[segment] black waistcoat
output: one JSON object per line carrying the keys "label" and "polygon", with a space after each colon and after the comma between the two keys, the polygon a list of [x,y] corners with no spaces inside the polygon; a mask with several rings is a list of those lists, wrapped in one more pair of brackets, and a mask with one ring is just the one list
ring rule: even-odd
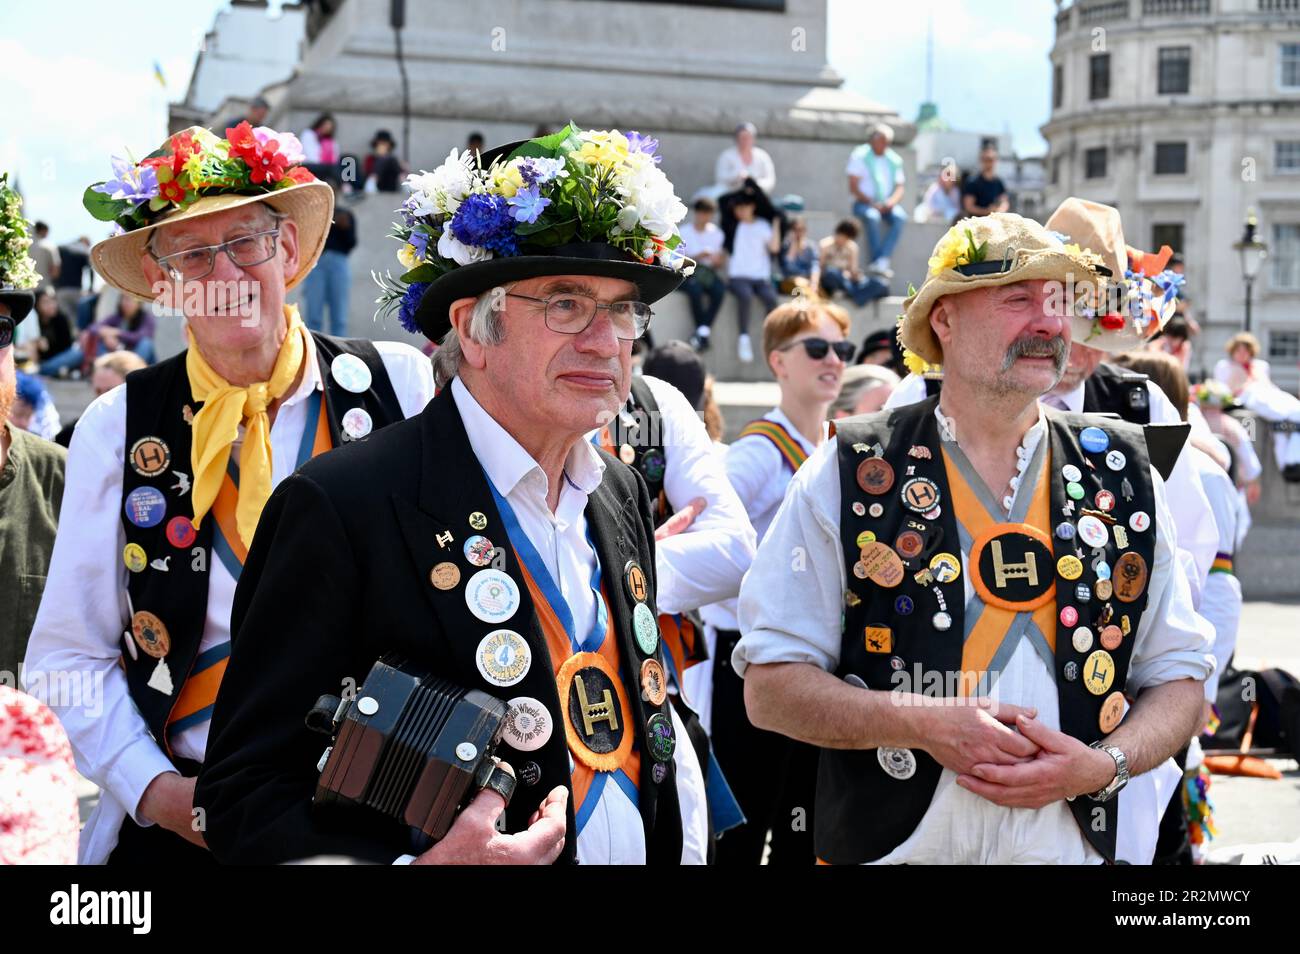
{"label": "black waistcoat", "polygon": [[[178,549],[167,539],[167,524],[177,517],[193,518],[191,447],[191,430],[184,409],[195,415],[203,405],[192,398],[185,352],[128,376],[123,498],[118,503],[127,543],[140,545],[149,561],[168,558],[166,572],[149,567],[127,575],[132,612],[150,612],[166,626],[170,647],[166,659],[174,688],[170,695],[147,685],[159,661],[143,652],[122,655],[131,697],[164,751],[172,753],[164,728],[198,655],[207,609],[211,561],[218,558],[213,551],[215,516],[209,512],[189,545]],[[333,447],[343,442],[340,420],[353,407],[363,407],[371,416],[375,430],[403,418],[402,410],[379,354],[371,341],[335,338],[312,332],[320,375],[325,384],[324,399]],[[162,493],[167,505],[164,518],[151,528],[139,527],[126,518],[126,497],[138,487],[151,487]],[[340,354],[352,354],[364,361],[371,373],[371,387],[361,394],[344,389],[329,372],[332,360]],[[165,468],[148,477],[133,468],[131,452],[138,440],[157,437],[165,446],[169,460]],[[315,434],[317,419],[306,422],[309,434]]]}
{"label": "black waistcoat", "polygon": [[633,375],[627,413],[621,414],[612,421],[609,429],[613,446],[622,459],[624,445],[630,447],[634,456],[632,460],[624,462],[637,469],[646,483],[650,496],[655,527],[665,522],[672,513],[664,492],[667,459],[663,437],[660,410],[650,388],[639,375]]}
{"label": "black waistcoat", "polygon": [[1085,381],[1082,409],[1084,413],[1112,413],[1134,424],[1145,425],[1150,423],[1150,399],[1146,375],[1102,362]]}
{"label": "black waistcoat", "polygon": [[[857,676],[871,689],[921,691],[937,685],[939,695],[955,694],[952,675],[961,671],[965,614],[963,580],[923,585],[914,578],[935,552],[959,553],[960,546],[935,412],[937,397],[920,403],[836,422],[841,494],[840,528],[848,585],[838,677]],[[1053,532],[1059,522],[1076,522],[1084,505],[1091,508],[1099,490],[1115,494],[1114,515],[1127,532],[1128,550],[1141,556],[1150,574],[1155,548],[1154,494],[1142,430],[1121,421],[1046,410],[1050,457],[1045,464],[1050,485],[1049,518],[1054,561],[1076,552],[1077,537],[1066,542]],[[942,769],[925,751],[913,750],[917,771],[903,781],[886,774],[875,750],[821,750],[815,819],[817,857],[834,864],[855,864],[882,858],[908,838],[928,810]],[[1072,582],[1054,574],[1057,607],[1074,606],[1080,618],[1072,627],[1057,623],[1055,661],[1061,730],[1089,744],[1103,736],[1098,722],[1104,698],[1124,688],[1134,641],[1148,588],[1133,602],[1096,599],[1095,551],[1083,549],[1083,575]],[[919,520],[943,531],[939,541],[906,566],[901,585],[889,589],[855,577],[852,569],[861,552],[856,538],[863,531],[874,531],[877,540],[892,546],[908,520]],[[1088,626],[1097,634],[1104,605],[1110,605],[1114,624],[1127,614],[1131,629],[1111,655],[1114,663],[1114,681],[1102,695],[1093,695],[1085,686],[1082,672],[1087,655],[1074,651],[1071,638],[1075,626]],[[1082,795],[1069,804],[1085,838],[1107,859],[1114,860],[1118,799],[1099,804]],[[882,496],[867,494],[857,484],[858,465],[878,441],[896,476],[893,486]],[[900,489],[912,476],[930,479],[939,489],[940,515],[930,522],[901,506]],[[1120,472],[1108,468],[1103,453],[1085,452],[1078,438],[1084,427],[1100,427],[1128,461]],[[1068,517],[1062,512],[1068,501],[1061,469],[1070,463],[1080,469],[1084,497]],[[893,630],[893,653],[867,652],[864,628],[884,624]],[[854,514],[853,503],[882,503],[886,509],[878,519]],[[1151,517],[1151,525],[1141,533],[1128,529],[1128,517],[1140,509]],[[931,620],[940,607],[937,590],[952,621],[947,631],[937,630]],[[1104,561],[1113,568],[1121,551],[1109,532]],[[915,604],[910,615],[899,615],[894,606],[901,595]],[[913,446],[930,449],[930,460],[908,455]],[[1081,675],[1071,682],[1063,673],[1072,661]],[[1081,601],[1075,589],[1081,584],[1089,586],[1089,598]]]}

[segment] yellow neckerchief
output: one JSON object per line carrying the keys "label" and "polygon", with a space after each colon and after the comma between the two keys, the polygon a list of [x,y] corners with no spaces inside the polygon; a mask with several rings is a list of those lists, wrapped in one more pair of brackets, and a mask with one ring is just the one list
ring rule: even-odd
{"label": "yellow neckerchief", "polygon": [[288,327],[269,380],[244,387],[231,385],[207,364],[187,327],[189,347],[185,364],[193,397],[204,404],[192,422],[193,522],[197,528],[215,501],[227,469],[231,444],[237,439],[239,424],[244,423],[245,431],[239,462],[240,484],[236,518],[238,533],[245,546],[250,544],[261,512],[272,491],[272,453],[267,406],[285,394],[295,381],[307,350],[308,331],[300,319],[297,306],[285,305],[284,314]]}

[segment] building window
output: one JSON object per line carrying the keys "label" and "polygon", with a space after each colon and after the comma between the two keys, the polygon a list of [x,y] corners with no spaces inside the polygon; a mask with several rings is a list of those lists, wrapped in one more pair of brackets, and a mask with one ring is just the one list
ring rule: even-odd
{"label": "building window", "polygon": [[1157,223],[1152,226],[1152,250],[1157,251],[1163,246],[1167,245],[1176,253],[1183,252],[1184,228],[1183,223]]}
{"label": "building window", "polygon": [[1102,54],[1094,54],[1090,58],[1089,100],[1109,99],[1110,87],[1110,56],[1107,52]]}
{"label": "building window", "polygon": [[1063,103],[1063,66],[1057,63],[1053,68],[1053,78],[1052,103],[1053,109],[1060,109]]}
{"label": "building window", "polygon": [[1105,147],[1098,147],[1085,150],[1085,179],[1104,178],[1107,172],[1107,151]]}
{"label": "building window", "polygon": [[1282,173],[1300,172],[1300,140],[1292,140],[1290,141],[1276,141],[1275,146],[1274,171]]}
{"label": "building window", "polygon": [[1155,175],[1170,175],[1185,174],[1187,170],[1187,142],[1158,142],[1155,146]]}
{"label": "building window", "polygon": [[1294,362],[1300,359],[1300,331],[1284,330],[1270,330],[1268,337],[1268,360],[1275,361]]}
{"label": "building window", "polygon": [[1284,88],[1300,88],[1300,43],[1281,43],[1280,48],[1280,85]]}
{"label": "building window", "polygon": [[1286,289],[1300,288],[1300,224],[1290,223],[1273,225],[1272,246],[1269,251],[1269,260],[1272,264],[1271,283],[1275,288]]}
{"label": "building window", "polygon": [[1158,94],[1184,94],[1190,91],[1190,74],[1191,48],[1186,46],[1164,47],[1158,50]]}

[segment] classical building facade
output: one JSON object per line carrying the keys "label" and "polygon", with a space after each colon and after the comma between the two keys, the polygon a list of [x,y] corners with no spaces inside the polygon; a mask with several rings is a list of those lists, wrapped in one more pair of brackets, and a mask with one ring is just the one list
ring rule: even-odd
{"label": "classical building facade", "polygon": [[1244,327],[1246,295],[1240,260],[1232,245],[1241,238],[1247,213],[1253,209],[1269,251],[1254,285],[1251,326],[1262,342],[1277,383],[1294,391],[1300,375],[1300,90],[1300,0],[1077,0],[1067,5],[1057,0],[1050,120],[1040,130],[1049,143],[1047,210],[1072,194],[1113,204],[1122,211],[1128,243],[1151,250],[1166,243],[1185,256],[1188,297],[1204,332],[1191,370],[1211,369],[1227,338]]}

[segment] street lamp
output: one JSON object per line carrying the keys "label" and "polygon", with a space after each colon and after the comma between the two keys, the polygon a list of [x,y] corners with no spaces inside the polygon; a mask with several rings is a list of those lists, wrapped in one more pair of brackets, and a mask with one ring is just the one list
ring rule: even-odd
{"label": "street lamp", "polygon": [[1232,246],[1239,253],[1243,278],[1246,292],[1245,298],[1244,331],[1251,331],[1251,317],[1253,284],[1263,261],[1267,257],[1268,245],[1256,237],[1257,222],[1253,209],[1248,209],[1242,238]]}

